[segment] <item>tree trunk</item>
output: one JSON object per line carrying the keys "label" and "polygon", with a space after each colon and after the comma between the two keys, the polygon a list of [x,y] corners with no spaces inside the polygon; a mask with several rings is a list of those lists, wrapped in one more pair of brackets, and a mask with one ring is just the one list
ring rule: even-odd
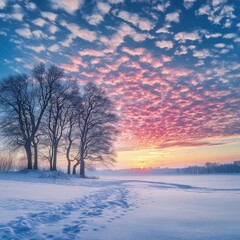
{"label": "tree trunk", "polygon": [[28,143],[28,141],[25,145],[25,149],[27,157],[27,169],[32,169],[32,154],[31,147],[31,143]]}
{"label": "tree trunk", "polygon": [[74,164],[73,168],[73,172],[72,172],[75,176],[76,172],[76,169],[79,164],[79,162],[75,163],[77,164]]}
{"label": "tree trunk", "polygon": [[37,143],[34,142],[33,144],[34,148],[34,169],[36,169],[37,171],[38,167],[38,148]]}
{"label": "tree trunk", "polygon": [[54,143],[53,148],[53,169],[51,170],[57,170],[57,157],[58,143]]}
{"label": "tree trunk", "polygon": [[53,170],[52,157],[53,156],[49,156],[49,157],[50,171],[52,171]]}
{"label": "tree trunk", "polygon": [[52,143],[51,148],[49,151],[49,156],[50,170],[51,172],[53,169],[53,164],[54,152],[54,148]]}
{"label": "tree trunk", "polygon": [[67,174],[71,174],[71,161],[68,160],[67,170]]}
{"label": "tree trunk", "polygon": [[50,161],[50,171],[52,171],[53,170],[52,161],[51,159]]}
{"label": "tree trunk", "polygon": [[85,163],[83,159],[81,159],[80,170],[80,175],[83,179],[85,176]]}
{"label": "tree trunk", "polygon": [[[67,173],[70,174],[71,174],[71,162],[70,153],[72,142],[69,136],[69,142],[66,153],[66,157],[68,162],[67,169]],[[68,134],[71,135],[71,132]]]}

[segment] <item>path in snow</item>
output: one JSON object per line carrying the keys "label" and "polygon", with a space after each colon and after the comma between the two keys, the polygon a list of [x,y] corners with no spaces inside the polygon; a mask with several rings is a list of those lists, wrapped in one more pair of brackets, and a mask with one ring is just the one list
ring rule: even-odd
{"label": "path in snow", "polygon": [[[64,239],[64,240],[80,238],[79,234],[83,231],[97,231],[106,226],[104,225],[122,217],[128,211],[136,207],[133,197],[129,197],[134,193],[129,193],[129,190],[121,184],[117,186],[106,186],[104,189],[83,198],[73,200],[52,208],[50,202],[47,210],[35,213],[30,213],[25,216],[18,217],[6,224],[0,224],[0,239],[23,240],[21,239],[31,240],[52,239],[57,240]],[[42,204],[44,205],[49,203],[43,203],[35,201],[20,200],[15,202],[15,206],[22,207],[30,207],[35,206],[38,210]],[[7,202],[1,202],[1,206],[5,205],[8,208],[14,207],[14,203],[7,205]]]}

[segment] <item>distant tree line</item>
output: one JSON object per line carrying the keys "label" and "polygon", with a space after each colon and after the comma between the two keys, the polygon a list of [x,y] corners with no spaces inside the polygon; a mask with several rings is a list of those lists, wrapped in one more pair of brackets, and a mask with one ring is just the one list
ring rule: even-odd
{"label": "distant tree line", "polygon": [[[169,175],[184,174],[236,174],[240,173],[240,160],[229,163],[223,163],[223,164],[207,162],[205,165],[201,166],[189,166],[181,168],[159,168],[161,167],[155,168],[149,168],[141,169],[137,168],[127,169],[123,169],[111,171],[111,174],[120,175],[137,175],[135,174],[142,175],[158,175],[165,174]],[[106,175],[107,173],[109,171],[106,171]]]}
{"label": "distant tree line", "polygon": [[190,166],[183,168],[178,168],[177,171],[178,173],[189,174],[206,174],[225,173],[240,173],[240,161],[235,161],[232,163],[226,163],[222,164],[216,163],[207,162],[204,166]]}
{"label": "distant tree line", "polygon": [[23,74],[7,77],[0,82],[0,132],[2,139],[16,149],[21,148],[25,150],[27,162],[27,169],[39,169],[39,156],[48,161],[50,170],[57,170],[59,153],[65,156],[67,163],[67,172],[76,174],[78,166],[80,169],[80,174],[83,178],[85,174],[86,163],[90,164],[99,161],[104,164],[108,164],[114,162],[113,142],[117,134],[116,123],[118,119],[114,111],[114,106],[103,90],[91,82],[82,87],[75,81],[64,74],[63,70],[55,66],[47,67],[43,64],[35,66],[30,75]]}

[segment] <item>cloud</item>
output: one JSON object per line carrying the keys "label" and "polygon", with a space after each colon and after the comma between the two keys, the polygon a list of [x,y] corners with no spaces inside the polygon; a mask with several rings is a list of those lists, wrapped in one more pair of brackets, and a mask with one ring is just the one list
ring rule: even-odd
{"label": "cloud", "polygon": [[197,58],[204,59],[213,55],[208,51],[210,50],[204,49],[200,50],[199,51],[197,50],[194,51],[193,56]]}
{"label": "cloud", "polygon": [[0,18],[1,18],[5,21],[9,19],[20,21],[22,21],[24,16],[22,13],[9,13],[11,14],[0,13]]}
{"label": "cloud", "polygon": [[119,11],[117,15],[118,17],[128,22],[141,29],[142,30],[144,30],[148,31],[152,29],[153,28],[155,24],[151,21],[145,18],[143,18],[139,17],[139,15],[134,13],[130,13],[122,10],[123,11]]}
{"label": "cloud", "polygon": [[[190,0],[181,0],[176,7],[172,1],[164,0],[155,1],[131,0],[131,8],[122,0],[102,0],[96,1],[92,4],[85,1],[86,6],[80,7],[60,6],[62,1],[54,0],[58,6],[52,11],[48,4],[43,7],[36,1],[31,1],[38,5],[26,7],[29,0],[19,0],[17,6],[13,0],[9,0],[8,13],[2,10],[0,14],[3,25],[0,34],[4,42],[16,46],[16,56],[5,56],[6,60],[11,61],[12,68],[37,63],[39,57],[53,63],[63,62],[59,66],[81,81],[86,82],[90,80],[105,88],[107,93],[116,104],[122,117],[120,125],[124,128],[124,133],[140,147],[152,145],[177,144],[182,146],[189,145],[197,139],[204,144],[206,136],[221,136],[240,133],[238,110],[239,104],[237,97],[239,86],[240,70],[237,51],[240,42],[239,33],[240,24],[237,17],[237,3],[226,0],[222,1],[208,0],[201,2]],[[75,1],[65,1],[65,5],[71,5]],[[16,22],[15,19],[22,20],[27,22]],[[189,15],[193,19],[189,23]],[[174,143],[168,141],[176,139]],[[65,7],[71,10],[63,10]]]}
{"label": "cloud", "polygon": [[24,16],[24,14],[20,13],[12,13],[11,15],[10,13],[10,18],[18,21],[22,21]]}
{"label": "cloud", "polygon": [[91,15],[88,15],[84,16],[84,17],[89,24],[93,25],[97,25],[101,23],[104,19],[104,15],[105,15],[110,12],[111,6],[111,5],[107,3],[101,2],[97,2],[96,8],[95,9]]}
{"label": "cloud", "polygon": [[165,62],[170,62],[172,59],[172,57],[165,55],[162,56],[162,61]]}
{"label": "cloud", "polygon": [[163,12],[165,12],[168,7],[169,9],[170,5],[171,5],[169,0],[165,1],[161,1],[163,2],[161,4],[157,4],[156,9],[157,10]]}
{"label": "cloud", "polygon": [[165,48],[169,49],[173,48],[173,42],[172,41],[168,41],[164,40],[162,41],[158,41],[154,44],[158,47],[161,48]]}
{"label": "cloud", "polygon": [[94,14],[90,15],[85,17],[85,18],[89,24],[93,25],[97,25],[101,22],[103,21],[103,16],[100,14]]}
{"label": "cloud", "polygon": [[60,24],[68,29],[71,33],[75,35],[75,36],[87,41],[92,42],[96,40],[97,38],[97,37],[96,33],[87,29],[81,28],[76,24],[74,23],[66,23],[65,21],[61,21],[61,23]]}
{"label": "cloud", "polygon": [[123,38],[126,36],[130,36],[134,41],[139,42],[143,41],[148,38],[149,38],[149,35],[145,34],[141,34],[136,32],[137,31],[128,25],[129,24],[122,23],[119,28],[118,30],[118,34]]}
{"label": "cloud", "polygon": [[86,49],[79,51],[79,54],[82,56],[91,56],[98,57],[102,57],[106,55],[104,52],[105,51],[101,51],[90,49]]}
{"label": "cloud", "polygon": [[78,10],[83,5],[84,1],[85,0],[73,0],[69,1],[63,0],[50,0],[52,4],[52,8],[56,10],[59,9],[61,9],[65,11],[70,14],[72,14]]}
{"label": "cloud", "polygon": [[[0,13],[0,18],[3,18],[4,22],[5,21],[9,19],[19,21],[23,21],[24,15],[24,13],[21,6],[18,4],[14,4],[13,7],[13,12],[4,13]],[[2,1],[4,2],[0,2],[0,8],[1,10],[1,6],[6,6],[6,5],[8,1]]]}
{"label": "cloud", "polygon": [[61,68],[67,72],[79,72],[79,66],[75,64],[76,65],[72,64],[70,64],[64,63],[66,64],[61,64],[60,67]]}
{"label": "cloud", "polygon": [[104,15],[108,13],[109,12],[111,8],[110,4],[102,2],[97,2],[97,7],[100,12]]}
{"label": "cloud", "polygon": [[24,61],[20,58],[16,58],[14,59],[18,62],[22,62]]}
{"label": "cloud", "polygon": [[55,44],[51,45],[48,49],[49,51],[54,52],[58,52],[60,49],[59,45]]}
{"label": "cloud", "polygon": [[219,5],[224,2],[226,1],[220,0],[212,0],[211,4],[212,4],[213,7],[215,7]]}
{"label": "cloud", "polygon": [[29,28],[19,28],[14,31],[20,36],[26,38],[31,38],[32,36],[32,34]]}
{"label": "cloud", "polygon": [[122,3],[126,0],[108,0],[108,2],[110,2],[111,4],[115,4]]}
{"label": "cloud", "polygon": [[188,48],[185,46],[180,46],[180,49],[178,50],[176,50],[175,54],[178,55],[184,55],[188,53]]}
{"label": "cloud", "polygon": [[164,33],[171,34],[170,30],[167,28],[165,27],[161,27],[163,28],[158,28],[160,29],[156,30],[156,33]]}
{"label": "cloud", "polygon": [[196,1],[197,0],[184,0],[184,6],[186,9],[190,9]]}
{"label": "cloud", "polygon": [[173,22],[178,23],[179,21],[180,16],[179,12],[174,12],[172,13],[166,14],[165,20],[168,22]]}
{"label": "cloud", "polygon": [[185,32],[180,32],[176,34],[175,34],[174,38],[176,41],[185,42],[188,40],[193,41],[197,40],[201,40],[201,35],[200,37],[199,32],[195,31],[196,32],[189,32],[191,33]]}
{"label": "cloud", "polygon": [[60,42],[61,45],[65,47],[69,47],[72,43],[74,38],[75,38],[75,35],[73,34],[69,34],[64,41]]}
{"label": "cloud", "polygon": [[197,15],[209,15],[211,12],[211,7],[209,5],[205,5],[201,7],[197,10],[196,14],[197,12]]}
{"label": "cloud", "polygon": [[[233,131],[240,132],[240,126],[236,124],[238,117],[236,112],[233,117],[230,105],[232,100],[236,105],[236,97],[230,99],[235,90],[227,84],[221,84],[218,80],[213,81],[211,73],[207,70],[202,74],[191,69],[168,67],[162,66],[163,59],[155,57],[146,50],[139,58],[141,67],[137,66],[135,68],[132,59],[134,48],[125,46],[121,48],[125,54],[129,51],[129,60],[125,59],[118,61],[120,55],[110,59],[108,64],[98,66],[98,75],[91,71],[84,72],[85,79],[88,78],[95,79],[100,84],[106,85],[111,98],[116,100],[116,104],[121,110],[122,115],[128,117],[123,117],[120,123],[128,137],[132,139],[136,147],[159,146],[171,146],[175,145],[184,146],[190,146],[215,145],[216,143],[209,142],[205,137],[222,136],[228,133],[232,127]],[[224,70],[214,68],[217,73]],[[124,68],[124,71],[120,71],[119,65]],[[224,106],[227,98],[229,103]],[[229,123],[229,121],[234,122],[234,125]],[[97,65],[102,62],[97,61]]]}
{"label": "cloud", "polygon": [[159,58],[155,58],[151,55],[153,54],[148,53],[144,53],[146,54],[141,55],[139,59],[140,62],[149,64],[149,66],[150,64],[152,68],[158,68],[163,66],[162,60]]}
{"label": "cloud", "polygon": [[37,7],[35,3],[31,2],[26,2],[25,5],[28,10],[33,10],[37,9]]}
{"label": "cloud", "polygon": [[[234,8],[232,5],[228,5],[224,2],[226,1],[214,1],[213,0],[212,5],[206,4],[201,7],[196,11],[196,15],[206,15],[209,21],[213,23],[218,25],[222,23],[224,27],[230,27],[232,23],[232,19],[236,18],[236,16],[234,14]],[[223,21],[225,18],[225,24]]]}
{"label": "cloud", "polygon": [[2,17],[3,21],[9,18],[7,14],[3,13],[0,13],[0,17],[1,19]]}
{"label": "cloud", "polygon": [[0,35],[5,36],[7,36],[7,33],[3,31],[0,31]]}
{"label": "cloud", "polygon": [[122,50],[122,52],[124,52],[132,56],[140,56],[144,54],[145,50],[144,48],[136,48],[132,49],[125,47],[123,47]]}
{"label": "cloud", "polygon": [[220,33],[213,33],[205,32],[205,36],[207,39],[212,38],[218,38],[222,36],[222,34]]}
{"label": "cloud", "polygon": [[41,13],[42,17],[46,18],[51,21],[55,21],[57,17],[57,14],[50,12],[41,11]]}
{"label": "cloud", "polygon": [[76,65],[84,67],[82,68],[87,68],[88,66],[89,65],[82,61],[84,60],[80,57],[79,57],[74,56],[70,58],[73,64]]}
{"label": "cloud", "polygon": [[230,39],[238,37],[237,36],[237,34],[233,33],[227,33],[229,34],[225,34],[223,37],[227,39]]}
{"label": "cloud", "polygon": [[149,31],[150,30],[154,27],[154,23],[149,20],[145,18],[146,19],[142,18],[139,20],[138,26],[141,30],[145,30]]}
{"label": "cloud", "polygon": [[131,27],[127,24],[125,23],[121,23],[116,33],[109,37],[105,36],[101,36],[99,39],[100,42],[109,47],[112,49],[115,49],[125,42],[124,41],[124,40],[126,36],[127,36],[131,37],[134,41],[139,42],[143,41],[150,37],[148,34],[141,34],[136,32],[136,30]]}
{"label": "cloud", "polygon": [[32,34],[35,38],[39,39],[44,38],[42,39],[47,39],[48,36],[45,34],[40,30],[34,30],[33,32],[32,30]]}
{"label": "cloud", "polygon": [[225,46],[226,45],[222,43],[218,43],[218,44],[213,45],[218,48],[224,48]]}
{"label": "cloud", "polygon": [[240,37],[237,38],[232,41],[239,43],[240,43]]}
{"label": "cloud", "polygon": [[42,18],[38,18],[32,21],[34,25],[35,24],[37,26],[42,27],[48,23],[43,19]]}
{"label": "cloud", "polygon": [[24,13],[21,6],[18,4],[14,4],[13,7],[13,12],[9,14],[8,13],[8,18],[13,19],[18,21],[22,21],[24,16]]}
{"label": "cloud", "polygon": [[1,0],[0,3],[0,9],[4,9],[6,7],[8,0]]}
{"label": "cloud", "polygon": [[55,34],[59,29],[56,25],[52,24],[50,24],[49,27],[49,32],[53,34]]}
{"label": "cloud", "polygon": [[159,145],[158,147],[161,149],[163,148],[180,147],[188,147],[209,146],[217,146],[227,144],[225,143],[219,142],[203,141],[196,141],[195,139],[191,141],[190,140],[186,141],[168,141]]}
{"label": "cloud", "polygon": [[29,45],[25,46],[26,48],[34,51],[38,53],[42,52],[40,51],[45,51],[45,47],[41,44],[42,45],[34,46]]}
{"label": "cloud", "polygon": [[171,76],[172,77],[181,77],[190,75],[192,72],[192,70],[185,68],[174,68],[166,67],[162,70],[162,74]]}

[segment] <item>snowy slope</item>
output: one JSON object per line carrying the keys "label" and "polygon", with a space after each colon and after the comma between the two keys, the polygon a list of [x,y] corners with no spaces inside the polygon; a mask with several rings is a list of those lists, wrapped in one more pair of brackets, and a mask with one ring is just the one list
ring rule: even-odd
{"label": "snowy slope", "polygon": [[240,204],[240,180],[240,176],[206,176],[198,177],[194,176],[186,177],[176,176],[158,177],[127,177],[112,177],[97,179],[83,179],[73,178],[67,179],[63,176],[57,179],[48,174],[28,173],[12,173],[8,174],[0,174],[0,239],[23,240],[34,239],[39,240],[44,239],[67,240],[73,239],[102,240],[135,240],[179,239],[183,240],[192,239],[240,240]]}

